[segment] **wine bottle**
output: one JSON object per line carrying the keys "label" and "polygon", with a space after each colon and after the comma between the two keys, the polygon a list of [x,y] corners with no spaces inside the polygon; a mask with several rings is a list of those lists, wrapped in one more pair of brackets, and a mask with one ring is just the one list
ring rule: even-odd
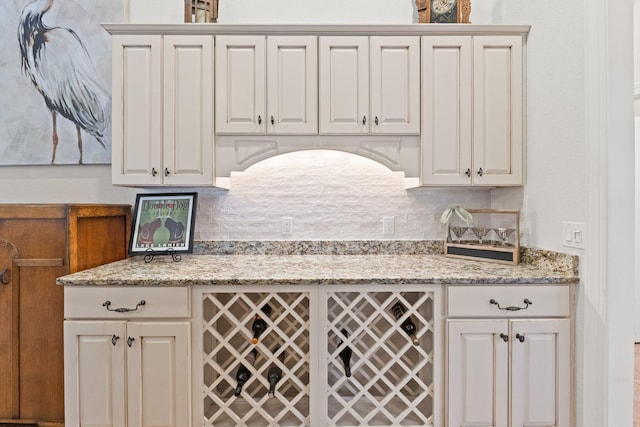
{"label": "wine bottle", "polygon": [[[282,376],[282,370],[274,361],[268,369],[267,374],[267,379],[269,383],[269,387],[268,396],[272,399],[275,395],[275,390],[277,383],[281,380]],[[285,352],[283,351],[277,358],[283,363],[285,356]]]}
{"label": "wine bottle", "polygon": [[[243,387],[245,383],[249,380],[252,375],[251,371],[242,363],[241,363],[236,372],[236,377],[237,385],[234,392],[234,396],[240,396]],[[252,366],[254,365],[257,355],[257,349],[254,348],[244,359]]]}
{"label": "wine bottle", "polygon": [[[258,343],[260,335],[266,330],[267,324],[260,314],[256,314],[252,325],[253,337],[251,341],[254,345]],[[265,304],[260,310],[267,316],[271,315],[272,309],[269,304]]]}
{"label": "wine bottle", "polygon": [[[401,329],[409,336],[415,346],[419,345],[419,341],[416,336],[417,328],[415,324],[411,319],[411,317],[407,317],[400,325]],[[400,302],[395,303],[391,309],[396,319],[400,319],[407,311],[405,306]]]}
{"label": "wine bottle", "polygon": [[[339,356],[343,363],[345,371],[345,376],[350,378],[351,374],[350,365],[350,361],[352,354],[352,350],[348,345],[340,351]],[[347,337],[349,336],[347,330],[345,329],[340,330],[344,336]],[[343,341],[341,339],[339,345],[342,345]]]}

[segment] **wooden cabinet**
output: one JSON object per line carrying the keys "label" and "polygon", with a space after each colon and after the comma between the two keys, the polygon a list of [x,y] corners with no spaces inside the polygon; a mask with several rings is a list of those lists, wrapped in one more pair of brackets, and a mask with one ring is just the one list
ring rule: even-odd
{"label": "wooden cabinet", "polygon": [[123,185],[213,185],[214,174],[213,65],[213,37],[209,35],[114,35],[113,40],[113,59],[112,68],[114,88],[112,102],[113,119],[112,134],[112,183]]}
{"label": "wooden cabinet", "polygon": [[320,134],[420,134],[420,39],[416,36],[320,36]]}
{"label": "wooden cabinet", "polygon": [[62,424],[64,419],[63,378],[63,288],[55,284],[56,277],[125,258],[130,227],[130,207],[121,205],[0,205],[0,325],[0,389],[0,423],[48,421]]}
{"label": "wooden cabinet", "polygon": [[449,287],[449,310],[447,323],[448,355],[448,426],[484,425],[498,427],[523,427],[533,425],[570,427],[571,387],[569,289],[565,286],[540,286],[528,285],[524,287]]}
{"label": "wooden cabinet", "polygon": [[422,110],[423,114],[422,147],[422,185],[485,185],[489,186],[520,185],[524,184],[523,87],[523,37],[513,35],[475,36],[426,36],[422,38]]}
{"label": "wooden cabinet", "polygon": [[190,321],[186,318],[189,314],[187,288],[166,288],[157,293],[142,289],[100,288],[66,288],[65,293],[65,320],[64,325],[66,426],[157,426],[191,427],[190,408]]}
{"label": "wooden cabinet", "polygon": [[216,111],[217,129],[218,133],[238,134],[317,134],[317,38],[312,36],[219,36],[216,39],[216,83],[218,94],[216,98]]}

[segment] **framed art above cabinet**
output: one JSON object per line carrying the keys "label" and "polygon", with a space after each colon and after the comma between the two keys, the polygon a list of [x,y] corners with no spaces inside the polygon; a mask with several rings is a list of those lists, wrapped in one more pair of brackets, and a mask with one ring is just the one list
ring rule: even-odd
{"label": "framed art above cabinet", "polygon": [[112,182],[116,185],[143,186],[228,186],[231,171],[241,171],[263,159],[288,152],[311,149],[334,149],[365,156],[395,171],[404,171],[408,186],[518,186],[524,184],[524,54],[529,25],[346,25],[104,24],[113,37],[113,137]]}

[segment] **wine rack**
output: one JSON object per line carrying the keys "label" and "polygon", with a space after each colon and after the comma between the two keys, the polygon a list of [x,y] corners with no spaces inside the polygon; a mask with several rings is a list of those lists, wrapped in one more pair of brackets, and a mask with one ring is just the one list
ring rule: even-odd
{"label": "wine rack", "polygon": [[[328,404],[327,411],[328,425],[343,426],[422,426],[433,425],[434,397],[433,357],[434,353],[434,317],[433,294],[428,292],[329,292],[327,300],[328,326]],[[399,325],[409,318],[417,328],[418,345],[414,345],[411,339]],[[345,376],[343,363],[338,354],[347,346],[351,347],[351,377]],[[406,308],[406,312],[397,320],[391,308],[399,302]],[[347,331],[348,337],[343,333],[343,329]]]}
{"label": "wine rack", "polygon": [[[204,362],[204,420],[206,425],[218,426],[294,426],[309,425],[309,293],[293,293],[208,293],[203,295],[203,311],[204,325],[203,340]],[[283,375],[272,398],[268,396],[269,384],[266,372],[273,363],[282,368]],[[235,375],[240,363],[244,363],[252,374],[244,386],[239,397],[234,396],[236,381]],[[267,329],[260,337],[257,344],[252,344],[252,324],[257,314],[267,321]],[[254,366],[246,363],[245,358],[255,347],[257,355]],[[261,309],[266,303],[272,308],[270,316],[265,316]]]}

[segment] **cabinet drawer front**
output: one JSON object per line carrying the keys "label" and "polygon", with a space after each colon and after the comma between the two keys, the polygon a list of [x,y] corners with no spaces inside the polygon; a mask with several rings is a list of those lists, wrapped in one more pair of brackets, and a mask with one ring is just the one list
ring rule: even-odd
{"label": "cabinet drawer front", "polygon": [[[447,307],[448,316],[513,317],[539,317],[544,316],[565,317],[570,315],[570,286],[538,285],[510,286],[480,286],[450,286],[448,290]],[[524,300],[530,301],[528,305]]]}
{"label": "cabinet drawer front", "polygon": [[184,318],[190,316],[189,287],[169,287],[161,288],[139,287],[134,288],[112,287],[65,287],[64,292],[64,318],[134,319],[145,318]]}

